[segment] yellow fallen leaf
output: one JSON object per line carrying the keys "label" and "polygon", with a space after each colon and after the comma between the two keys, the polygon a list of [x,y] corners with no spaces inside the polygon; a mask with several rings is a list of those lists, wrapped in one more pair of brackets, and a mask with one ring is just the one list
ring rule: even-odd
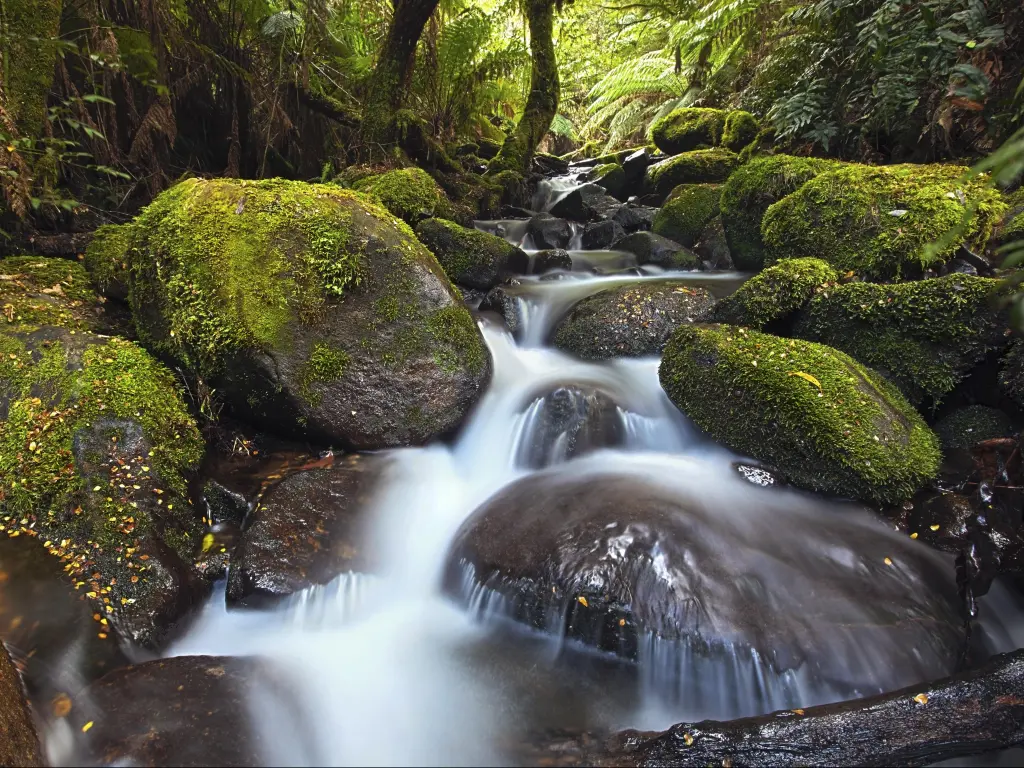
{"label": "yellow fallen leaf", "polygon": [[91,729],[93,727],[94,723],[93,721],[89,721],[82,726],[81,731],[84,733]]}
{"label": "yellow fallen leaf", "polygon": [[933,531],[937,531],[940,529],[940,525],[937,524],[935,525],[930,526],[930,530]]}
{"label": "yellow fallen leaf", "polygon": [[893,565],[892,564],[892,560],[888,557],[887,556],[884,560],[885,564],[889,566]]}
{"label": "yellow fallen leaf", "polygon": [[915,696],[914,699],[919,704],[923,705],[927,704],[929,699],[927,695],[922,693]]}
{"label": "yellow fallen leaf", "polygon": [[588,602],[586,598],[582,596],[577,597],[579,603],[585,607],[588,607]]}
{"label": "yellow fallen leaf", "polygon": [[202,548],[202,552],[206,552],[214,546],[215,539],[214,535],[211,533],[207,533],[203,539]]}
{"label": "yellow fallen leaf", "polygon": [[917,532],[913,532],[915,533],[910,534],[910,538],[915,539],[919,538],[918,537],[918,533]]}
{"label": "yellow fallen leaf", "polygon": [[813,384],[820,389],[822,389],[821,383],[818,379],[811,375],[807,373],[800,371],[792,371],[787,374],[790,376],[798,376],[808,381]]}
{"label": "yellow fallen leaf", "polygon": [[805,710],[803,709],[793,709],[792,712],[796,714],[801,716],[805,714]]}
{"label": "yellow fallen leaf", "polygon": [[694,738],[690,733],[685,733],[683,738],[686,745],[690,746],[694,743]]}

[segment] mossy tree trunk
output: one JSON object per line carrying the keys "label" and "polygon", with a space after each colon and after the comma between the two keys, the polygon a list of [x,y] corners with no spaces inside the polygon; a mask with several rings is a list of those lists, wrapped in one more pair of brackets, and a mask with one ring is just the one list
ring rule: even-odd
{"label": "mossy tree trunk", "polygon": [[416,47],[426,24],[438,5],[439,0],[395,0],[393,16],[385,43],[368,86],[365,98],[361,134],[364,155],[371,156],[380,153],[385,146],[396,141],[396,115],[404,104],[413,69]]}
{"label": "mossy tree trunk", "polygon": [[0,48],[2,52],[2,79],[6,100],[2,106],[22,137],[38,138],[43,134],[46,112],[46,99],[52,85],[57,51],[55,40],[59,33],[62,4],[61,0],[0,0]]}
{"label": "mossy tree trunk", "polygon": [[553,31],[556,0],[524,0],[530,34],[532,61],[530,92],[522,116],[513,133],[505,141],[499,153],[490,165],[491,172],[510,170],[525,174],[529,171],[530,163],[536,149],[547,132],[558,109],[560,94],[560,85],[553,36]]}

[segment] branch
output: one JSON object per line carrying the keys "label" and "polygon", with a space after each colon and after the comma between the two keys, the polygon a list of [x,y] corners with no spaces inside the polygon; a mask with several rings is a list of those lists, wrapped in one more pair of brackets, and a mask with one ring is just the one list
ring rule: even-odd
{"label": "branch", "polygon": [[346,127],[357,128],[361,125],[361,119],[357,116],[343,110],[340,106],[325,98],[314,94],[305,89],[293,84],[292,86],[300,103],[310,109]]}
{"label": "branch", "polygon": [[921,766],[952,758],[1012,747],[1024,742],[1024,650],[995,657],[984,666],[960,675],[875,697],[724,722],[681,723],[661,733],[624,731],[605,739],[588,734],[551,738],[529,757],[536,762],[555,759],[559,765],[705,766],[756,765],[789,766],[865,765],[870,766],[896,765]]}

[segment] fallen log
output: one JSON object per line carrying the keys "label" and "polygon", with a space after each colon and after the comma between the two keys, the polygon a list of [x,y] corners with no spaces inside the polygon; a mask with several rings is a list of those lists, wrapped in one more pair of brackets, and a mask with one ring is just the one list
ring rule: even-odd
{"label": "fallen log", "polygon": [[553,736],[530,752],[530,760],[541,765],[652,766],[825,766],[842,765],[881,766],[886,765],[921,766],[947,759],[1013,747],[1024,743],[1024,650],[998,656],[979,668],[949,678],[874,697],[724,722],[680,723],[663,732],[623,731],[605,738],[590,734]]}

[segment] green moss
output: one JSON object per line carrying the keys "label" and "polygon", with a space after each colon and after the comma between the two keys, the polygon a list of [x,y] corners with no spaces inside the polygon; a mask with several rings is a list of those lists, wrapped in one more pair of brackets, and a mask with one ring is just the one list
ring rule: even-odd
{"label": "green moss", "polygon": [[727,114],[725,110],[705,108],[681,108],[673,111],[653,123],[650,129],[651,139],[660,150],[670,155],[718,146],[721,140]]}
{"label": "green moss", "polygon": [[952,274],[944,277],[900,284],[851,283],[820,292],[810,303],[796,330],[797,335],[835,346],[892,378],[911,401],[917,403],[927,396],[937,402],[952,390],[986,354],[1006,344],[1006,323],[993,304],[1001,283],[997,280],[967,275]]}
{"label": "green moss", "polygon": [[361,244],[348,241],[353,211],[374,208],[362,195],[330,186],[278,180],[248,181],[192,179],[163,192],[133,223],[135,243],[129,263],[131,301],[141,339],[149,346],[182,361],[205,378],[217,374],[232,354],[247,349],[272,350],[287,342],[285,330],[291,323],[313,321],[326,302],[336,301],[361,280]]}
{"label": "green moss", "polygon": [[803,184],[818,174],[836,166],[835,162],[808,158],[793,157],[786,155],[774,155],[754,159],[736,170],[726,181],[721,198],[721,210],[724,231],[735,266],[742,271],[759,271],[765,264],[764,244],[761,237],[761,224],[764,214],[771,205],[800,188]]}
{"label": "green moss", "polygon": [[1024,239],[1024,186],[1014,192],[1003,197],[1007,207],[1006,214],[996,228],[989,244],[990,248],[1014,241]]}
{"label": "green moss", "polygon": [[344,350],[336,349],[328,344],[319,342],[314,345],[309,357],[300,374],[299,393],[309,404],[318,405],[323,396],[313,387],[319,383],[328,383],[339,380],[343,375],[350,360],[349,356]]}
{"label": "green moss", "polygon": [[131,225],[105,225],[96,230],[85,252],[84,265],[96,286],[104,295],[127,296],[127,265],[132,242],[133,229]]}
{"label": "green moss", "polygon": [[676,187],[682,184],[705,183],[716,183],[725,181],[738,165],[738,158],[735,153],[722,149],[710,149],[683,153],[652,165],[647,169],[645,177],[645,187],[649,193],[667,195]]}
{"label": "green moss", "polygon": [[91,328],[100,307],[99,300],[91,286],[88,277],[80,264],[64,259],[33,256],[23,256],[0,259],[0,324],[49,324],[78,329]]}
{"label": "green moss", "polygon": [[719,203],[722,185],[704,184],[684,184],[675,188],[666,200],[654,219],[652,229],[654,233],[667,237],[687,247],[693,247],[706,225],[719,214]]}
{"label": "green moss", "polygon": [[784,260],[756,275],[744,283],[736,292],[719,302],[712,312],[716,322],[745,326],[761,330],[769,323],[784,319],[810,301],[816,290],[836,282],[839,276],[827,262],[819,259],[807,258]]}
{"label": "green moss", "polygon": [[[762,236],[767,248],[768,262],[784,258],[815,256],[826,259],[841,271],[852,271],[870,280],[915,279],[927,268],[937,266],[952,256],[962,242],[980,252],[1006,208],[997,191],[986,186],[984,178],[963,182],[966,167],[936,165],[900,165],[879,167],[847,164],[816,176],[790,195],[769,207],[762,222]],[[926,248],[961,225],[968,200],[978,205],[965,233],[934,255],[926,254]]]}
{"label": "green moss", "polygon": [[352,188],[374,196],[392,213],[412,225],[424,218],[450,215],[450,205],[443,191],[427,172],[416,167],[389,171],[379,175],[365,177],[354,183]]}
{"label": "green moss", "polygon": [[427,320],[426,327],[429,334],[440,346],[435,355],[435,361],[442,369],[454,372],[465,368],[475,374],[481,372],[487,364],[487,354],[480,342],[478,329],[470,313],[464,306],[453,305],[434,311]]}
{"label": "green moss", "polygon": [[760,127],[755,117],[747,111],[736,110],[728,113],[724,125],[721,138],[721,145],[735,152],[741,151],[755,140],[759,131]]}
{"label": "green moss", "polygon": [[672,401],[711,437],[731,449],[777,466],[792,483],[811,489],[886,504],[902,502],[936,474],[940,458],[937,438],[899,392],[882,378],[843,353],[820,344],[782,338],[730,326],[683,326],[677,329],[666,348],[660,370],[660,382]]}
{"label": "green moss", "polygon": [[500,192],[500,202],[504,204],[521,206],[527,203],[529,196],[528,186],[522,174],[513,170],[504,170],[488,176],[487,180]]}
{"label": "green moss", "polygon": [[435,255],[450,280],[456,283],[482,289],[493,287],[510,263],[515,261],[517,255],[521,255],[524,268],[526,264],[526,257],[518,248],[500,237],[474,229],[463,227],[453,222],[441,219],[427,219],[416,226],[415,234]]}
{"label": "green moss", "polygon": [[5,0],[0,21],[6,49],[2,58],[5,99],[4,107],[21,135],[33,139],[42,138],[46,112],[46,99],[51,87],[55,68],[62,4],[61,0]]}
{"label": "green moss", "polygon": [[980,405],[971,405],[956,410],[936,423],[934,428],[944,451],[958,450],[968,450],[978,443],[986,440],[1011,436],[1014,432],[1013,425],[1009,417],[1004,413],[996,409]]}

